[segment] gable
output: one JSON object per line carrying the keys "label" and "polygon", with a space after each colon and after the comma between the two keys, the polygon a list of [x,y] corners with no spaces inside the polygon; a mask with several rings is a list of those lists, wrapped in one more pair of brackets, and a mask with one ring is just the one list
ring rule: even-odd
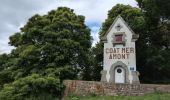
{"label": "gable", "polygon": [[[134,33],[133,31],[124,20],[120,15],[118,15],[108,30],[102,38],[101,36],[101,40],[104,42],[107,42],[107,36],[114,27],[115,29],[114,25],[115,27],[115,23],[116,25],[118,21],[122,22],[120,23],[123,24],[123,26],[125,26],[132,35],[132,40],[131,38],[132,42],[135,42],[139,37],[139,35]],[[120,30],[118,29],[121,28],[122,25],[119,26],[119,24],[117,28],[119,28],[116,30]]]}

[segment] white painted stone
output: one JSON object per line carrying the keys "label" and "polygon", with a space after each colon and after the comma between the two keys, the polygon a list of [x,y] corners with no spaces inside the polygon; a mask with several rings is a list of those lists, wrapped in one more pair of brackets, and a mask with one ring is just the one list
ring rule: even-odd
{"label": "white painted stone", "polygon": [[[103,70],[107,71],[106,78],[107,82],[109,82],[110,78],[114,77],[114,81],[116,84],[116,79],[120,78],[119,73],[118,75],[115,70],[115,73],[112,77],[110,73],[111,66],[115,63],[119,61],[123,62],[128,68],[129,75],[126,77],[128,77],[128,83],[132,83],[133,79],[133,77],[131,73],[131,70],[136,71],[136,57],[135,42],[137,39],[138,38],[134,38],[133,35],[137,37],[138,37],[138,35],[134,33],[122,18],[121,16],[118,16],[115,20],[106,34],[102,39],[104,43],[104,66]],[[113,42],[115,34],[120,34],[124,33],[125,35],[125,44],[115,44],[114,46]],[[120,30],[119,31],[116,27],[119,25],[121,26]],[[124,80],[126,80],[125,77],[126,74],[127,76],[127,72],[124,76],[123,79]],[[114,53],[111,53],[113,49]],[[120,59],[120,56],[120,55],[123,56]],[[122,82],[125,83],[127,83],[126,81]],[[116,59],[115,57],[116,57],[118,58]],[[108,59],[111,58],[113,59]],[[122,79],[118,79],[121,80],[122,80]],[[127,49],[127,53],[126,51]],[[130,51],[131,49],[131,53]],[[123,72],[125,73],[125,71]]]}

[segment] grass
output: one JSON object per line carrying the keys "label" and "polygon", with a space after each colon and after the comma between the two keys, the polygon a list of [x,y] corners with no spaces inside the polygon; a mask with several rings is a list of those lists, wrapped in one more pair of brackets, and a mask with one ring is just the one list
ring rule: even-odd
{"label": "grass", "polygon": [[68,97],[63,100],[170,100],[170,94],[156,93],[152,94],[150,94],[143,96],[104,96],[102,97],[103,96],[99,97],[95,96],[97,97],[91,97],[93,96],[89,97],[91,96],[87,97],[73,96]]}

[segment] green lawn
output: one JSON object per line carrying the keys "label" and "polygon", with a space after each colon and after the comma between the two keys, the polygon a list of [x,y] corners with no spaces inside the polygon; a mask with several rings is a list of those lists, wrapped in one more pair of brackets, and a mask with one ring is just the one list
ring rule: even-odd
{"label": "green lawn", "polygon": [[63,99],[66,100],[170,100],[170,94],[155,93],[153,94],[151,94],[143,96],[115,96],[101,97],[83,97],[73,96]]}

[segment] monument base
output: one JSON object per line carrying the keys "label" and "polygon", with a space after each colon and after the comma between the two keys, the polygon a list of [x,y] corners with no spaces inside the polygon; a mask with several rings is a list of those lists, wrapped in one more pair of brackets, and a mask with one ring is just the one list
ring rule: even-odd
{"label": "monument base", "polygon": [[[131,72],[132,78],[130,82],[130,80],[124,83],[131,84],[140,84],[139,77],[139,72],[137,71],[133,71]],[[107,80],[106,76],[107,72],[106,70],[102,70],[101,73],[101,82],[105,82],[114,83],[116,82],[111,82],[107,81]]]}

